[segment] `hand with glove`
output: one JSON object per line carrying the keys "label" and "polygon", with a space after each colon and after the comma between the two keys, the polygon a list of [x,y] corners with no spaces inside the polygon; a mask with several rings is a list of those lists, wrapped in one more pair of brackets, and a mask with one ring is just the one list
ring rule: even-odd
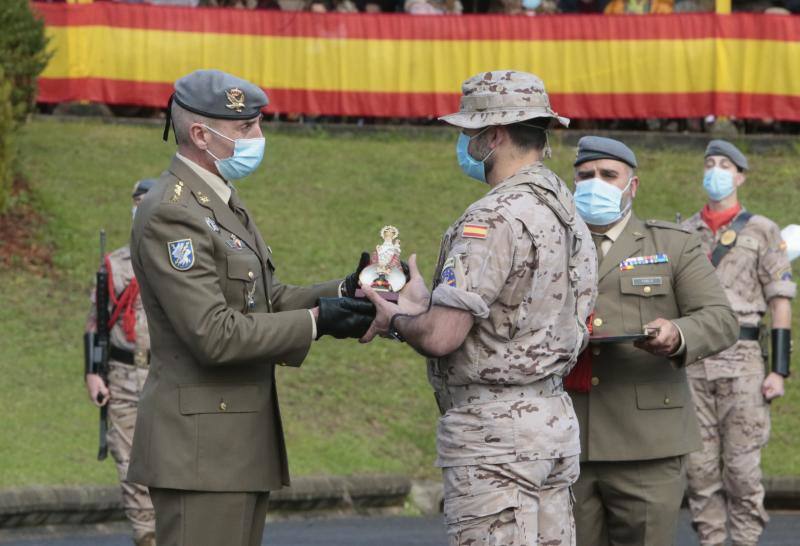
{"label": "hand with glove", "polygon": [[[364,268],[370,265],[370,254],[367,252],[362,252],[356,270],[345,278],[342,284],[342,295],[346,297],[352,298],[356,297],[356,291],[360,286],[359,278]],[[401,261],[401,266],[406,278],[407,283],[410,279],[410,271],[408,263]]]}
{"label": "hand with glove", "polygon": [[317,339],[325,335],[330,335],[338,339],[353,338],[361,338],[368,330],[375,316],[375,307],[370,301],[343,297],[341,298],[319,298],[317,307],[312,311],[316,319]]}

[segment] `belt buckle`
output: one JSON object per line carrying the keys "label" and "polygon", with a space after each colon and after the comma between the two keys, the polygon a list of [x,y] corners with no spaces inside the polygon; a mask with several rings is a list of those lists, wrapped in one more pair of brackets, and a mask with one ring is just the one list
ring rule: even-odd
{"label": "belt buckle", "polygon": [[133,352],[133,359],[135,367],[145,368],[149,367],[148,350],[137,350]]}

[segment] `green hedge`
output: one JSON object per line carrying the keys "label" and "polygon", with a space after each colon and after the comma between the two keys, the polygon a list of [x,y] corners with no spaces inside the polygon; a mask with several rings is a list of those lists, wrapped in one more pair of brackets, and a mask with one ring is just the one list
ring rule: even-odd
{"label": "green hedge", "polygon": [[47,51],[48,40],[45,34],[44,21],[32,11],[29,0],[1,0],[0,5],[0,64],[4,70],[6,75],[13,83],[11,98],[15,119],[20,123],[34,109],[37,91],[37,78],[47,65],[50,55]]}
{"label": "green hedge", "polygon": [[8,205],[15,170],[14,164],[15,147],[12,140],[16,124],[14,120],[13,111],[11,100],[12,88],[11,81],[5,77],[4,70],[0,66],[0,213],[4,212]]}
{"label": "green hedge", "polygon": [[47,40],[43,20],[33,13],[29,0],[0,0],[0,82],[0,214],[6,211],[16,170],[15,165],[16,148],[13,140],[15,131],[33,109],[35,105],[37,90],[37,78],[48,63]]}

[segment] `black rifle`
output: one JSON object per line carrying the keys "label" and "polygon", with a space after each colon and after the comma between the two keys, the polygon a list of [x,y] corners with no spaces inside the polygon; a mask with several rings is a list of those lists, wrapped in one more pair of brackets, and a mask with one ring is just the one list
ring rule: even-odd
{"label": "black rifle", "polygon": [[[105,231],[100,230],[100,264],[96,276],[96,333],[88,333],[84,335],[85,363],[85,373],[98,374],[107,386],[108,378],[109,336],[109,325],[110,315],[109,311],[108,272],[105,262]],[[107,457],[108,451],[107,438],[107,425],[108,407],[107,403],[100,408],[99,433],[99,447],[97,459],[102,461]],[[102,398],[99,393],[97,402],[102,402]]]}

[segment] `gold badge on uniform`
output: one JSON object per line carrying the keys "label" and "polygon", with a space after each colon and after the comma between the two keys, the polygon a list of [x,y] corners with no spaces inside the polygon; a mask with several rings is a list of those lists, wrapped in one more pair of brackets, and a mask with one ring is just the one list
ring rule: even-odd
{"label": "gold badge on uniform", "polygon": [[198,201],[202,204],[207,204],[210,200],[208,196],[206,196],[203,192],[199,191],[198,190],[197,195]]}
{"label": "gold badge on uniform", "polygon": [[725,246],[729,246],[733,244],[737,237],[737,232],[731,229],[726,231],[722,234],[720,239],[720,243]]}
{"label": "gold badge on uniform", "polygon": [[240,113],[245,107],[245,96],[242,90],[238,88],[232,88],[225,91],[228,102],[226,108],[233,110]]}

